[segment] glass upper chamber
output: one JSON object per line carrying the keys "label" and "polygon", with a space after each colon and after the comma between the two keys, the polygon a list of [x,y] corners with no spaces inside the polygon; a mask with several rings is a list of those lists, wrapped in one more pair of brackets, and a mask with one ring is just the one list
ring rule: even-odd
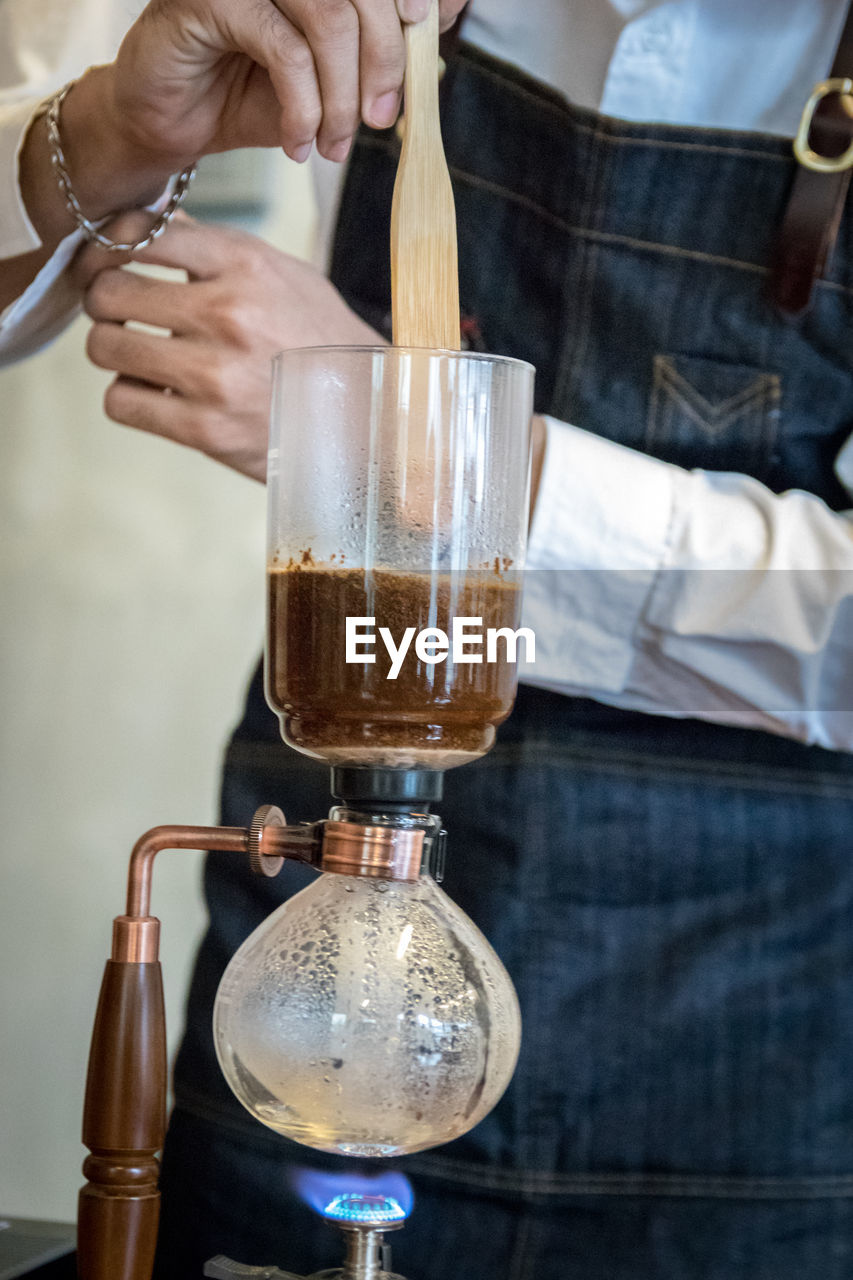
{"label": "glass upper chamber", "polygon": [[[496,726],[510,713],[515,693],[517,668],[498,632],[520,626],[521,578],[528,515],[529,433],[534,369],[523,362],[476,354],[386,347],[308,349],[284,352],[276,362],[268,483],[269,497],[268,611],[266,685],[268,701],[280,718],[284,739],[298,750],[330,763],[444,769],[477,758],[492,745]],[[461,619],[468,635],[480,635],[482,643],[464,641],[454,654],[453,637]],[[495,661],[487,660],[488,631],[495,633]]]}

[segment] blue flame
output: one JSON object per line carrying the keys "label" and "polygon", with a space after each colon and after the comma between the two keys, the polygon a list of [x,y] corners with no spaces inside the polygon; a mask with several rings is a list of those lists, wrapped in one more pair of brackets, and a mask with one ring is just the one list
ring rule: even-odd
{"label": "blue flame", "polygon": [[399,1172],[388,1171],[372,1175],[349,1173],[335,1173],[301,1169],[294,1172],[293,1181],[296,1191],[307,1204],[324,1217],[341,1222],[356,1222],[379,1225],[402,1221],[410,1214],[414,1198],[411,1186],[407,1178]]}
{"label": "blue flame", "polygon": [[407,1215],[395,1197],[386,1195],[366,1195],[362,1193],[348,1192],[336,1195],[323,1211],[325,1216],[336,1221],[347,1221],[363,1223],[385,1223],[403,1220]]}

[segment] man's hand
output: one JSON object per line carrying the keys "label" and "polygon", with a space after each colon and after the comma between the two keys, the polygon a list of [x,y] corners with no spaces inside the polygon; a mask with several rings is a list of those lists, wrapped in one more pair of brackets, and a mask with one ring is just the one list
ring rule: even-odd
{"label": "man's hand", "polygon": [[[381,344],[383,339],[353,313],[327,279],[313,268],[242,232],[205,226],[179,214],[160,240],[136,257],[137,261],[185,269],[187,282],[162,281],[116,266],[100,250],[86,250],[76,269],[86,290],[85,308],[94,321],[86,346],[93,363],[118,374],[106,392],[105,411],[116,422],[164,436],[199,450],[257,480],[265,480],[272,356],[282,349],[318,345]],[[132,239],[146,223],[137,215],[126,215],[109,232]],[[153,334],[126,326],[135,321],[169,330],[169,335]]]}
{"label": "man's hand", "polygon": [[[420,20],[429,8],[426,0],[207,0],[151,0],[127,34],[114,63],[92,68],[73,86],[62,107],[60,129],[73,188],[85,215],[95,220],[124,209],[143,207],[160,196],[170,176],[208,153],[249,146],[281,146],[293,159],[305,160],[315,139],[321,154],[338,162],[346,156],[360,118],[377,127],[391,126],[399,110],[405,58],[402,22]],[[6,260],[0,278],[0,309],[20,294],[74,224],[55,180],[43,121],[34,121],[19,155],[19,180],[23,201],[43,248]],[[443,25],[452,25],[465,0],[439,0]]]}
{"label": "man's hand", "polygon": [[[151,0],[124,40],[113,67],[111,103],[115,125],[143,153],[166,157],[175,171],[203,154],[237,147],[281,145],[296,160],[305,159],[316,137],[319,152],[334,161],[345,158],[360,118],[370,125],[388,127],[398,113],[405,63],[401,18],[414,21],[425,15],[428,4],[415,0],[381,0]],[[463,6],[463,0],[441,0],[441,15],[448,26]]]}

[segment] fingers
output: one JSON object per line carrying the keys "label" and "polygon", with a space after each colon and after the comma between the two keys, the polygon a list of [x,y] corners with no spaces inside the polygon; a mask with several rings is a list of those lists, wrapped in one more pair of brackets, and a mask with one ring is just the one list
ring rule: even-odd
{"label": "fingers", "polygon": [[348,152],[360,118],[376,127],[390,127],[398,113],[405,67],[405,48],[399,14],[393,0],[275,0],[277,7],[304,36],[313,59],[321,116],[316,138],[318,150],[327,158],[340,162]]}
{"label": "fingers", "polygon": [[[163,234],[145,249],[129,254],[118,254],[91,244],[83,250],[74,265],[74,277],[76,286],[85,292],[100,273],[133,262],[169,267],[186,271],[192,280],[206,280],[218,277],[240,251],[244,237],[238,232],[197,222],[182,212],[178,212]],[[119,216],[104,227],[104,233],[115,241],[132,243],[143,238],[152,225],[153,215],[142,211],[133,211]]]}
{"label": "fingers", "polygon": [[266,420],[249,417],[237,424],[233,416],[224,414],[211,407],[203,406],[176,394],[168,394],[147,384],[120,376],[113,381],[105,393],[104,406],[107,416],[117,423],[160,436],[200,451],[251,478],[264,482],[266,475]]}
{"label": "fingers", "polygon": [[266,65],[281,108],[280,123],[283,149],[291,158],[301,164],[306,160],[323,121],[324,110],[314,53],[306,38],[286,18],[281,29],[283,38],[276,58],[271,58]]}
{"label": "fingers", "polygon": [[431,0],[397,0],[397,7],[401,21],[408,23],[417,23],[425,20],[429,11]]}
{"label": "fingers", "polygon": [[[145,249],[132,255],[132,260],[136,262],[185,270],[191,280],[208,280],[218,277],[233,261],[243,237],[238,232],[198,222],[180,211],[162,235]],[[101,267],[115,265],[114,255],[101,254]]]}
{"label": "fingers", "polygon": [[[401,13],[407,21],[419,20],[426,14],[426,0],[153,0],[126,37],[115,63],[114,107],[128,145],[143,141],[143,149],[159,157],[190,157],[247,145],[281,145],[294,160],[305,160],[315,139],[322,154],[338,161],[347,153],[360,118],[377,127],[388,127],[397,118],[405,64]],[[439,14],[444,25],[455,19],[463,0],[441,0]]]}
{"label": "fingers", "polygon": [[[406,23],[417,23],[425,20],[430,8],[431,0],[397,0],[397,7],[401,20]],[[439,7],[439,24],[441,33],[448,30],[457,19],[460,13],[466,6],[469,0],[440,0]]]}
{"label": "fingers", "polygon": [[280,106],[282,146],[288,155],[299,162],[305,161],[316,138],[318,150],[329,159],[341,160],[346,156],[359,119],[359,15],[351,0],[258,0],[250,9],[234,6],[229,12],[230,35],[235,47],[246,52],[267,70]]}
{"label": "fingers", "polygon": [[316,139],[318,152],[330,160],[341,161],[346,157],[359,120],[359,52],[360,32],[358,12],[349,0],[315,0],[302,11],[301,18],[314,60],[322,104],[321,124]]}
{"label": "fingers", "polygon": [[[250,4],[222,4],[216,15],[218,26],[215,38],[236,53],[244,53],[265,70],[272,84],[280,109],[281,145],[288,155],[300,162],[306,159],[322,121],[322,105],[313,52],[307,36],[290,14],[296,6],[287,0],[255,0]],[[229,88],[232,98],[243,98],[252,87],[242,77],[238,86]],[[208,20],[209,14],[201,7],[202,22]],[[240,111],[228,102],[233,114]]]}
{"label": "fingers", "polygon": [[[131,261],[133,255],[108,252],[95,244],[89,244],[80,252],[74,262],[72,269],[73,280],[78,289],[85,291],[100,272],[109,267],[117,267]],[[143,238],[150,229],[155,216],[142,211],[135,211],[121,215],[105,225],[102,229],[105,235],[118,242],[133,243]]]}
{"label": "fingers", "polygon": [[87,314],[95,321],[122,324],[129,320],[166,329],[179,336],[195,335],[199,333],[199,326],[193,310],[188,309],[187,285],[154,279],[136,272],[113,268],[99,272],[85,294],[84,307]]}
{"label": "fingers", "polygon": [[469,0],[441,0],[439,7],[439,29],[442,34],[451,28],[457,20],[462,10],[466,8]]}
{"label": "fingers", "polygon": [[214,399],[221,394],[221,388],[214,386],[190,340],[145,333],[112,322],[95,322],[89,332],[86,345],[87,356],[99,367],[156,386],[207,399]]}
{"label": "fingers", "polygon": [[256,479],[264,479],[271,376],[269,362],[255,362],[195,340],[155,335],[100,321],[92,326],[87,342],[87,354],[98,367],[120,373],[106,393],[104,405],[107,416],[120,423],[157,434],[203,452]]}
{"label": "fingers", "polygon": [[[424,21],[434,0],[358,0],[274,0],[280,10],[286,12],[306,38],[313,57],[323,118],[317,137],[318,150],[327,158],[340,161],[347,155],[360,116],[373,127],[389,128],[399,112],[405,66],[405,45],[401,24]],[[456,20],[467,0],[441,0],[439,11],[440,29],[445,30]]]}
{"label": "fingers", "polygon": [[[393,0],[302,0],[296,19],[306,36],[313,55],[322,103],[322,122],[317,137],[317,150],[328,159],[340,161],[346,157],[361,117],[377,127],[388,127],[397,116],[405,67],[405,48],[399,17]],[[286,7],[285,0],[277,0]]]}
{"label": "fingers", "polygon": [[379,128],[388,128],[394,123],[399,112],[403,79],[405,72],[405,42],[394,0],[355,0],[359,16],[361,41],[360,52],[361,114],[367,124]]}
{"label": "fingers", "polygon": [[88,356],[98,367],[159,388],[167,388],[199,404],[232,414],[245,413],[250,405],[257,407],[264,424],[267,417],[271,370],[268,354],[253,359],[236,346],[225,346],[220,342],[197,338],[154,334],[111,322],[96,321],[90,330],[86,346]]}
{"label": "fingers", "polygon": [[120,376],[109,385],[104,400],[104,407],[108,417],[120,424],[130,426],[185,444],[190,444],[193,433],[190,425],[187,402],[180,396],[169,394],[146,383]]}
{"label": "fingers", "polygon": [[[166,281],[125,269],[112,269],[100,272],[84,295],[84,310],[96,323],[107,327],[107,341],[114,329],[124,325],[148,325],[166,331],[177,339],[194,339],[215,349],[216,356],[224,350],[235,357],[266,364],[283,344],[270,334],[275,317],[275,296],[261,300],[258,295],[260,269],[248,267],[241,272],[239,266],[231,277],[215,282],[180,282]],[[116,344],[103,349],[107,358],[121,362],[127,352],[134,360],[156,355],[157,347],[145,349],[135,344],[118,346],[118,335],[113,335]],[[150,374],[115,363],[102,366],[174,387],[179,384],[173,376],[158,377],[156,368]],[[184,349],[179,348],[176,354],[180,366],[185,357]],[[157,367],[169,373],[169,364],[161,362]],[[166,359],[174,353],[170,347]],[[207,351],[202,358],[208,360]]]}

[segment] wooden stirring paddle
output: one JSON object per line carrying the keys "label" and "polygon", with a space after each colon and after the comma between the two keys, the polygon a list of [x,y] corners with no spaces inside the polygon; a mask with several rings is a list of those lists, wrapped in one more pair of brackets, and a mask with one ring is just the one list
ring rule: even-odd
{"label": "wooden stirring paddle", "polygon": [[439,20],[437,0],[432,0],[429,14],[422,23],[406,25],[405,129],[393,194],[391,221],[391,265],[393,341],[396,346],[460,349],[460,322],[455,207],[439,124]]}

